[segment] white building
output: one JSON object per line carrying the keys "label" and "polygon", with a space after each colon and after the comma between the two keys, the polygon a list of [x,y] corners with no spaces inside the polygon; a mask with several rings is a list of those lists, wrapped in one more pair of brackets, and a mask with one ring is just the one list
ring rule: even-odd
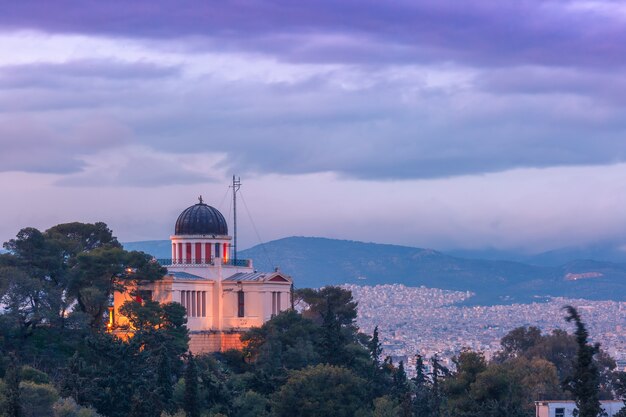
{"label": "white building", "polygon": [[[576,408],[575,401],[535,401],[536,409],[536,417],[574,417],[573,413]],[[602,407],[607,414],[607,417],[614,417],[624,405],[624,403],[620,401],[600,401]]]}
{"label": "white building", "polygon": [[[204,203],[200,197],[200,202],[184,210],[177,219],[174,234],[170,238],[172,245],[172,259],[159,260],[169,271],[161,281],[140,286],[138,293],[142,298],[162,302],[178,302],[186,308],[190,338],[190,349],[194,354],[226,350],[232,348],[241,348],[240,334],[253,326],[259,326],[281,311],[290,308],[292,281],[290,277],[277,270],[273,272],[259,272],[254,269],[251,259],[231,259],[231,239],[224,216],[216,209]],[[113,325],[121,335],[128,322],[118,312],[120,305],[131,299],[130,288],[125,293],[115,293],[112,315]]]}

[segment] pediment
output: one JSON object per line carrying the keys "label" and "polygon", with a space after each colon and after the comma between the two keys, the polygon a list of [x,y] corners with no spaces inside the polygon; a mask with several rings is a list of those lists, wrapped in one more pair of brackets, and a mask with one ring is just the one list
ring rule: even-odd
{"label": "pediment", "polygon": [[276,275],[267,280],[267,282],[290,282],[290,281],[281,275]]}

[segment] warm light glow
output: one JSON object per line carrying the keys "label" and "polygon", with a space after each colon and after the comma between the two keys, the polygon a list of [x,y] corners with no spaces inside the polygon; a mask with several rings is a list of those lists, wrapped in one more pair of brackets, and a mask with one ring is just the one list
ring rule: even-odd
{"label": "warm light glow", "polygon": [[109,317],[107,325],[107,329],[108,331],[112,330],[112,329],[114,325],[114,307],[109,307]]}
{"label": "warm light glow", "polygon": [[223,257],[224,263],[227,263],[229,259],[228,243],[224,243],[223,246]]}

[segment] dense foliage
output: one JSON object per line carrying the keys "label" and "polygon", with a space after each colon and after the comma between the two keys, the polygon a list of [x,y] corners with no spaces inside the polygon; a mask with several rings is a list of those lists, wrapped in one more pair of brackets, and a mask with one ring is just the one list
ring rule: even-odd
{"label": "dense foliage", "polygon": [[0,414],[9,417],[44,416],[67,417],[200,417],[237,416],[280,417],[287,416],[322,417],[433,417],[534,416],[534,401],[542,399],[575,399],[583,417],[598,416],[600,399],[626,396],[626,375],[615,371],[615,362],[596,345],[589,345],[587,332],[577,310],[567,307],[566,318],[577,326],[574,335],[558,330],[546,335],[535,327],[515,328],[501,340],[501,352],[489,361],[481,352],[462,350],[454,359],[454,367],[446,368],[436,355],[427,361],[416,352],[416,374],[409,379],[404,364],[384,357],[377,328],[371,336],[361,333],[356,325],[357,307],[349,291],[336,287],[298,290],[293,296],[298,310],[288,310],[243,335],[244,350],[194,356],[188,352],[188,335],[184,308],[177,303],[165,304],[149,301],[129,301],[119,310],[135,328],[133,338],[119,339],[106,331],[106,314],[111,295],[125,283],[158,280],[166,272],[145,253],[125,251],[104,223],[88,224],[72,223],[59,225],[43,232],[30,228],[21,230],[16,238],[4,244],[9,253],[0,256],[0,297],[4,309],[0,315]]}

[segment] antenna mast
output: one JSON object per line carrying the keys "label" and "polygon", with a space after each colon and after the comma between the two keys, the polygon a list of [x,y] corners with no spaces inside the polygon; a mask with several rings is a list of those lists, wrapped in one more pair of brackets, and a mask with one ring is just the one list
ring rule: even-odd
{"label": "antenna mast", "polygon": [[237,215],[236,196],[241,186],[240,177],[233,175],[232,179],[233,199],[233,235],[234,239],[233,250],[233,265],[237,265]]}

